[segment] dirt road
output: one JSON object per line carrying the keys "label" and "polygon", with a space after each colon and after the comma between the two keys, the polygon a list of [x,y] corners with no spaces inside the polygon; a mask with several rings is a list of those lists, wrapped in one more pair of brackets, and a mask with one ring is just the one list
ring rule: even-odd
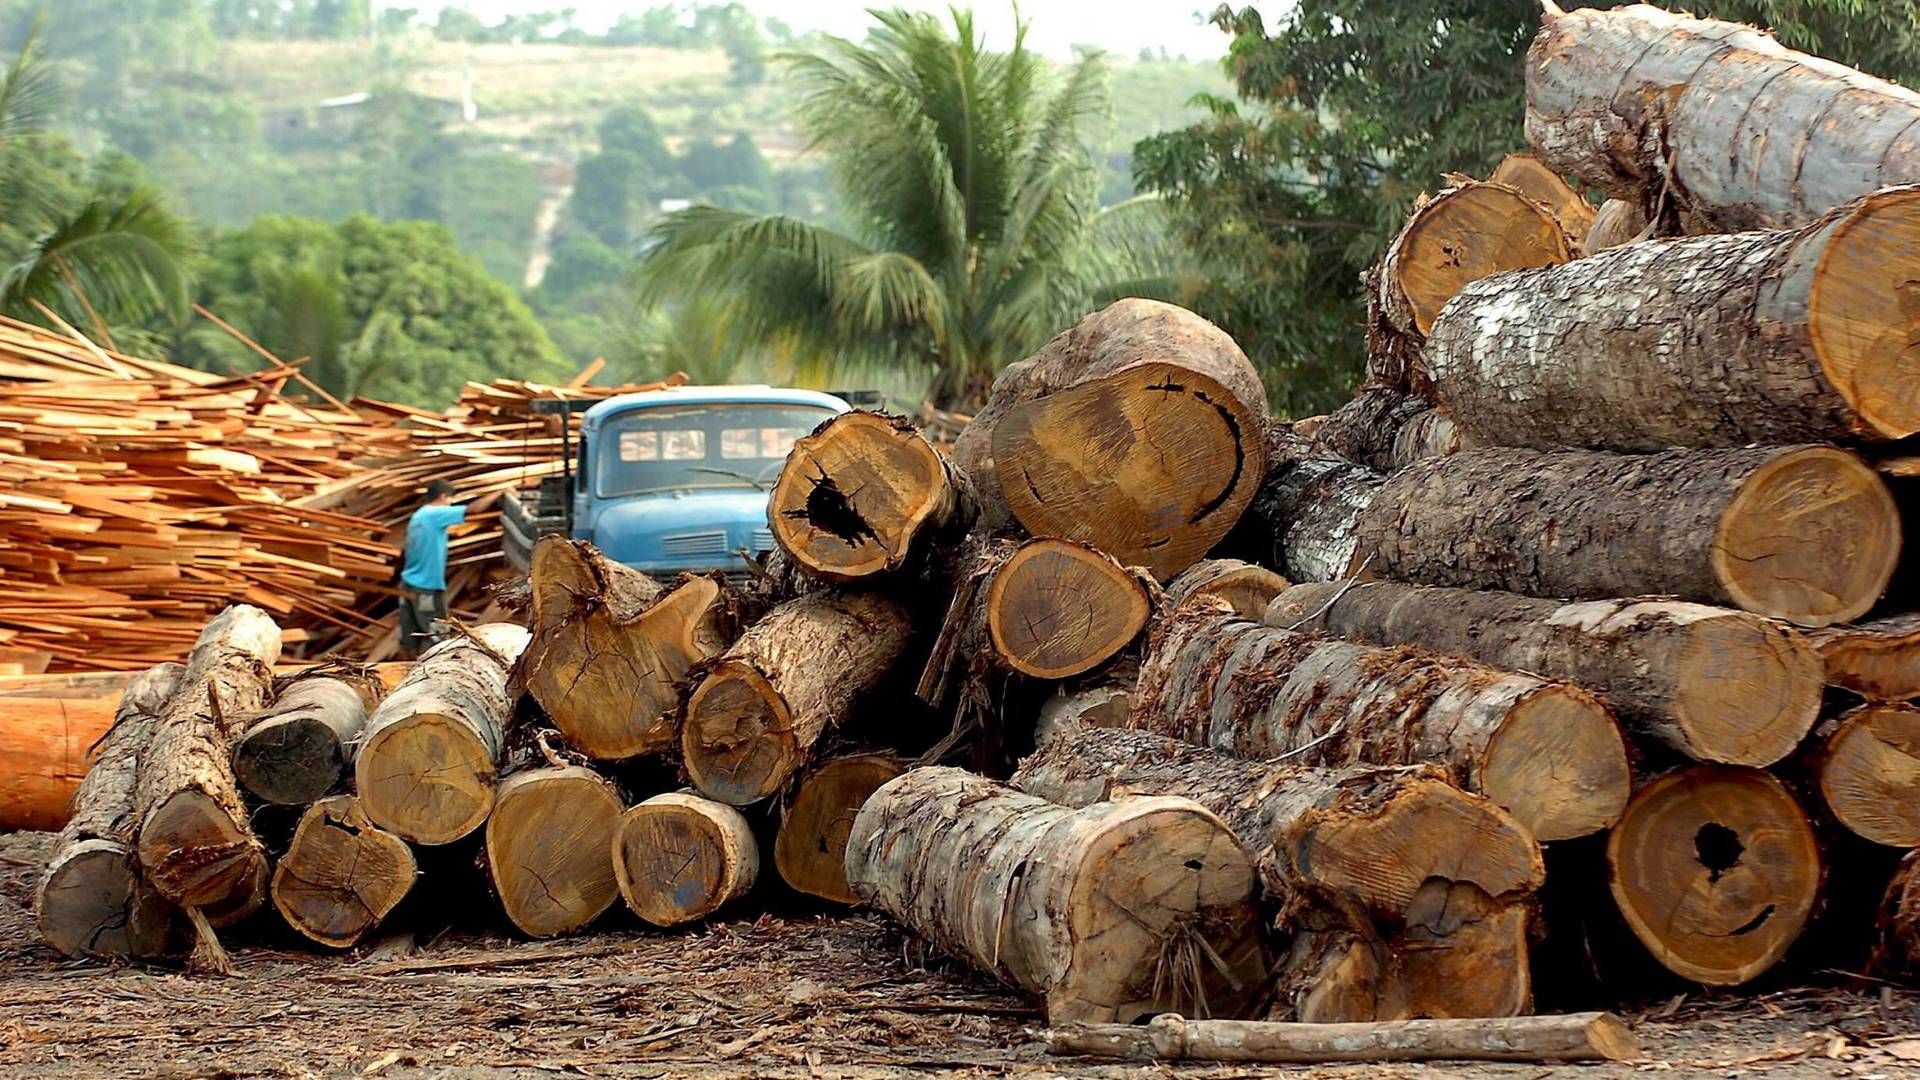
{"label": "dirt road", "polygon": [[726,922],[687,934],[652,933],[617,918],[608,932],[540,944],[458,931],[409,949],[394,940],[346,957],[318,956],[281,939],[237,949],[238,978],[191,977],[166,969],[108,968],[60,959],[36,940],[30,914],[32,883],[48,834],[0,835],[0,1077],[41,1080],[147,1076],[186,1080],[379,1076],[388,1080],[529,1080],[558,1077],[719,1078],[1154,1077],[1234,1078],[1293,1075],[1530,1080],[1559,1073],[1611,1080],[1653,1070],[1668,1077],[1895,1078],[1920,1068],[1920,995],[1782,991],[1754,998],[1687,999],[1632,1013],[1650,1060],[1631,1067],[1445,1066],[1306,1070],[1192,1066],[1163,1069],[1044,1057],[1028,1032],[1041,1021],[1032,1003],[948,962],[926,956],[877,916],[793,917]]}

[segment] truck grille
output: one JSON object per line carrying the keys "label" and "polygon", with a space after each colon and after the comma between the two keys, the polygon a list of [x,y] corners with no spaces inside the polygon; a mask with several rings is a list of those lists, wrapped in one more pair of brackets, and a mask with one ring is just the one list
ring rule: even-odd
{"label": "truck grille", "polygon": [[752,539],[754,553],[758,554],[770,551],[776,546],[770,528],[762,528],[754,531]]}
{"label": "truck grille", "polygon": [[721,531],[684,534],[663,538],[661,545],[663,556],[671,558],[703,556],[725,556],[729,554],[726,532]]}

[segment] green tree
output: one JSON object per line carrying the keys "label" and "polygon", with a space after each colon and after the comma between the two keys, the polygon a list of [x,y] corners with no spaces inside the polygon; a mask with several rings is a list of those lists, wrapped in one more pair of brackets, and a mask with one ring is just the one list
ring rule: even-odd
{"label": "green tree", "polygon": [[645,168],[656,177],[669,175],[674,169],[674,159],[655,120],[647,110],[638,106],[621,106],[610,110],[604,115],[597,129],[601,150],[627,152],[638,158]]}
{"label": "green tree", "polygon": [[1062,326],[1116,295],[1168,293],[1178,285],[1158,256],[1165,248],[1140,241],[1157,207],[1140,201],[1098,211],[1096,169],[1085,143],[1107,105],[1106,70],[1098,58],[1085,57],[1068,68],[1050,95],[1047,64],[1024,47],[1024,26],[1006,54],[983,49],[969,14],[955,11],[951,31],[930,16],[897,10],[880,12],[866,44],[830,38],[819,52],[790,57],[801,127],[827,155],[849,228],[844,232],[790,218],[701,206],[667,216],[649,232],[651,248],[639,271],[643,303],[682,302],[696,296],[718,307],[726,332],[750,346],[794,342],[802,353],[923,365],[937,374],[933,392],[944,402],[976,399],[1001,365],[1026,355]]}
{"label": "green tree", "polygon": [[[1539,26],[1539,0],[1397,0],[1298,0],[1270,31],[1254,9],[1219,8],[1212,20],[1234,38],[1227,64],[1240,98],[1204,97],[1210,115],[1199,123],[1144,139],[1135,148],[1133,170],[1138,188],[1159,192],[1170,202],[1179,233],[1207,272],[1194,306],[1235,335],[1262,369],[1276,407],[1299,416],[1339,406],[1365,363],[1360,274],[1376,261],[1419,193],[1439,186],[1448,171],[1484,176],[1502,155],[1524,147],[1524,54]],[[1908,82],[1920,72],[1920,0],[1708,0],[1700,14],[1772,26],[1787,45]]]}
{"label": "green tree", "polygon": [[[286,359],[310,357],[312,375],[333,393],[361,393],[437,407],[452,401],[464,381],[509,376],[558,381],[570,371],[550,339],[517,295],[458,249],[449,230],[426,222],[387,223],[359,214],[335,226],[305,219],[268,216],[217,238],[202,274],[201,300],[255,339]],[[254,364],[227,338],[196,329],[182,350],[187,361],[213,370]]]}
{"label": "green tree", "polygon": [[627,150],[612,150],[583,158],[576,170],[574,190],[569,200],[569,210],[574,220],[609,248],[623,249],[631,243],[634,223],[645,205],[646,191],[644,180],[649,171],[641,159]]}

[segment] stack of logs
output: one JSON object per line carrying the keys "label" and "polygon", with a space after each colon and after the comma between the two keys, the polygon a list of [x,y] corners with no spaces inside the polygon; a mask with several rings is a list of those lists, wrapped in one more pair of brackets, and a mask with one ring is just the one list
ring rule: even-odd
{"label": "stack of logs", "polygon": [[[1874,461],[1920,424],[1908,281],[1920,278],[1920,188],[1920,150],[1848,143],[1920,126],[1920,97],[1782,50],[1758,32],[1643,9],[1550,11],[1529,66],[1529,131],[1538,153],[1423,202],[1372,278],[1370,377],[1352,404],[1326,419],[1275,423],[1244,353],[1212,324],[1170,304],[1126,299],[1086,318],[1004,373],[946,455],[905,419],[853,411],[798,441],[769,500],[776,551],[744,590],[702,577],[662,584],[563,538],[537,547],[520,625],[489,624],[438,645],[388,694],[348,667],[272,684],[277,632],[259,611],[235,607],[209,625],[184,667],[159,666],[131,688],[41,888],[46,937],[69,953],[161,955],[263,904],[317,943],[353,946],[463,850],[472,850],[509,922],[531,936],[579,930],[620,901],[648,925],[684,925],[759,891],[876,906],[943,950],[1045,999],[1052,1020],[1133,1020],[1156,1012],[1329,1021],[1514,1015],[1579,967],[1614,993],[1646,994],[1645,968],[1713,987],[1750,982],[1817,938],[1819,967],[1867,966],[1904,978],[1920,960],[1920,878],[1899,854],[1920,844],[1919,629],[1897,570],[1902,508]],[[1767,87],[1770,164],[1718,114]],[[253,834],[257,802],[304,808],[285,843]],[[1562,175],[1617,197],[1596,218]],[[1654,82],[1662,71],[1716,79],[1712,93]],[[1843,92],[1858,125],[1813,124]],[[1878,938],[1845,955],[1834,944],[1872,924]]]}

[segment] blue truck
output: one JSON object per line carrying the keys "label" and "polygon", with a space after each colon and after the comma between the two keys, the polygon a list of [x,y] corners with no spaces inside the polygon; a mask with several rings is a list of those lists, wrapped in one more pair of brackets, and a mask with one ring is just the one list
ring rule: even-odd
{"label": "blue truck", "polygon": [[766,512],[771,489],[794,442],[865,395],[753,386],[680,387],[612,397],[590,404],[569,401],[538,403],[563,414],[585,406],[577,445],[565,438],[562,474],[503,499],[504,544],[509,562],[524,573],[534,544],[554,532],[590,541],[611,559],[659,577],[718,571],[740,579],[748,574],[748,560],[773,548]]}

